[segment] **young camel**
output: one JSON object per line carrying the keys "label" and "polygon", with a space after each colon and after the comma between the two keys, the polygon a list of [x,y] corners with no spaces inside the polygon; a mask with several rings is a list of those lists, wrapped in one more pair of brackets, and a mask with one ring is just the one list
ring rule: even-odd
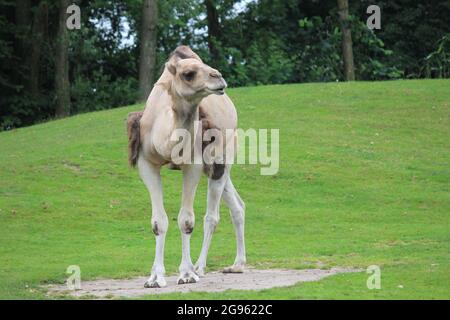
{"label": "young camel", "polygon": [[[171,156],[174,147],[178,142],[170,139],[175,129],[184,129],[189,131],[194,138],[195,131],[194,121],[201,120],[203,129],[214,128],[223,132],[227,129],[235,130],[237,126],[237,115],[234,105],[224,91],[227,85],[221,74],[216,70],[203,63],[199,56],[186,46],[180,46],[171,55],[161,76],[152,89],[143,112],[129,114],[128,118],[129,156],[131,165],[137,165],[140,175],[150,194],[152,209],[151,225],[156,238],[155,258],[150,277],[145,283],[144,287],[166,287],[164,260],[164,244],[169,222],[163,204],[163,194],[160,173],[161,166],[167,164],[174,169]],[[186,161],[178,165],[183,173],[183,182],[181,206],[178,217],[178,225],[181,232],[182,244],[182,258],[179,270],[178,284],[195,283],[205,273],[207,255],[214,229],[219,221],[219,212],[220,200],[223,199],[230,211],[236,234],[237,250],[235,261],[231,267],[225,268],[223,272],[238,273],[242,272],[246,261],[244,239],[244,214],[245,207],[230,178],[230,164],[221,164],[215,163],[211,165],[190,163]],[[196,189],[203,171],[208,174],[207,209],[204,221],[204,237],[201,252],[195,267],[192,263],[190,253],[190,237],[193,230],[195,221],[193,205]],[[202,152],[192,147],[192,153]]]}

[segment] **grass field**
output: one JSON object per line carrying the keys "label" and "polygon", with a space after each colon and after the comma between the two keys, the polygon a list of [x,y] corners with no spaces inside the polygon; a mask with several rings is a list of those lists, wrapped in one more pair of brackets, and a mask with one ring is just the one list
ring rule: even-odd
{"label": "grass field", "polygon": [[[315,282],[257,292],[237,291],[209,294],[173,294],[156,297],[183,299],[395,299],[450,298],[450,80],[445,80],[308,84],[241,88],[227,90],[237,106],[241,128],[280,128],[280,172],[274,176],[260,176],[258,165],[241,165],[233,167],[234,182],[247,206],[246,229],[248,264],[260,268],[278,267],[295,268],[345,266],[365,269],[370,265],[379,265],[381,269],[381,290],[366,289],[366,272],[339,275]],[[154,238],[150,229],[150,210],[148,194],[136,171],[127,167],[125,119],[128,112],[142,109],[142,104],[128,107],[81,115],[0,134],[0,298],[45,298],[45,291],[39,286],[48,283],[63,283],[67,276],[64,272],[69,265],[80,265],[82,279],[105,277],[121,278],[148,274],[153,260]],[[180,235],[176,221],[180,203],[181,176],[178,171],[163,170],[165,205],[170,223],[166,246],[166,271],[175,274],[181,257]],[[221,219],[213,239],[209,257],[209,270],[217,270],[233,262],[235,250],[234,232],[227,210],[222,206]],[[200,250],[202,235],[202,222],[206,201],[206,179],[202,179],[195,205],[197,222],[192,239],[192,254],[195,261]]]}

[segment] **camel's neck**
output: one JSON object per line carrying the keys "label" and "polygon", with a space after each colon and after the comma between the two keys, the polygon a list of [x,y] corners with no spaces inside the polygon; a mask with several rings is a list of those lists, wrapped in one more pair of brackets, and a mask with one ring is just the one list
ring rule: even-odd
{"label": "camel's neck", "polygon": [[[190,139],[184,138],[183,141],[184,145],[183,148],[191,148],[195,154],[200,154],[201,158],[201,143],[199,148],[195,148],[196,142],[202,140],[197,140],[202,131],[201,132],[201,127],[198,126],[199,114],[199,101],[189,101],[178,96],[172,95],[173,104],[172,106],[174,118],[173,128],[173,132],[180,129],[185,130],[190,133]],[[172,142],[171,150],[173,146],[174,148],[174,144],[178,144],[177,140],[176,142]],[[194,159],[198,156],[194,155]]]}
{"label": "camel's neck", "polygon": [[195,120],[198,120],[198,104],[192,104],[183,100],[181,103],[174,104],[173,108],[174,112],[175,128],[183,128],[189,130],[193,127]]}
{"label": "camel's neck", "polygon": [[174,126],[176,129],[181,128],[188,129],[186,130],[192,131],[194,127],[194,121],[199,120],[198,113],[198,106],[201,100],[195,100],[193,101],[187,100],[182,97],[174,90],[172,90],[171,94],[173,102],[173,106],[172,106],[174,113]]}

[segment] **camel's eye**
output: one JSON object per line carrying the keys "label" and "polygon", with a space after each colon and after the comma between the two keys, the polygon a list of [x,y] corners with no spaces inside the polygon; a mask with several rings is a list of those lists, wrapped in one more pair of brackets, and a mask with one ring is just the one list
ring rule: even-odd
{"label": "camel's eye", "polygon": [[194,71],[188,71],[184,73],[183,72],[183,77],[184,77],[186,81],[192,81],[194,78],[196,74],[196,72]]}

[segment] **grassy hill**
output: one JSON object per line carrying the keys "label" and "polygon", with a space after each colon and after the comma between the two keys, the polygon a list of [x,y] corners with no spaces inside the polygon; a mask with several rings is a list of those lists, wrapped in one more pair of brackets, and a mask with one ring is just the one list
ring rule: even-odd
{"label": "grassy hill", "polygon": [[[280,128],[280,172],[274,176],[261,176],[257,165],[235,165],[232,174],[236,185],[247,205],[246,228],[248,263],[259,268],[279,267],[294,268],[349,266],[365,269],[370,265],[380,265],[382,275],[381,290],[367,290],[367,273],[337,275],[318,282],[255,292],[234,291],[210,294],[195,293],[164,296],[170,298],[288,298],[293,299],[316,298],[450,298],[448,289],[450,268],[449,196],[450,80],[427,80],[422,81],[369,82],[289,85],[242,88],[227,90],[237,106],[241,128]],[[125,118],[128,112],[143,109],[142,104],[123,108],[80,115],[0,134],[0,298],[44,298],[46,293],[39,286],[46,283],[62,283],[66,278],[65,270],[70,265],[80,265],[82,279],[101,277],[118,278],[148,274],[153,260],[154,238],[150,229],[150,210],[148,193],[135,171],[127,167]],[[168,273],[176,273],[181,257],[180,237],[176,221],[180,203],[181,177],[179,172],[163,170],[165,204],[170,223],[166,247],[166,268]],[[209,270],[216,270],[233,262],[235,249],[234,233],[227,210],[222,206],[221,220],[213,239],[209,257]],[[195,205],[197,222],[192,239],[192,254],[195,261],[200,250],[206,198],[206,179],[202,179]]]}

